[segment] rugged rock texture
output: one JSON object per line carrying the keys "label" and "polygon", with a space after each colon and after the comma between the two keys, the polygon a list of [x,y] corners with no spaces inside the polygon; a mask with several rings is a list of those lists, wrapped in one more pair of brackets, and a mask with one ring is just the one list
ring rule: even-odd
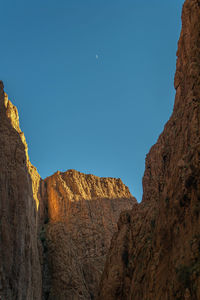
{"label": "rugged rock texture", "polygon": [[[145,300],[200,299],[200,131],[200,0],[186,0],[183,10],[182,19],[183,25],[177,55],[177,68],[175,79],[176,95],[173,113],[157,143],[150,151],[146,159],[146,168],[143,180],[143,202],[139,205],[119,179],[101,178],[91,175],[87,175],[71,170],[64,173],[58,172],[43,181],[29,160],[24,135],[20,130],[17,110],[4,94],[2,81],[0,84],[0,298],[4,300],[22,299],[33,300],[95,299],[97,288],[107,252],[107,260],[100,286],[98,300],[126,299]],[[114,234],[109,252],[110,240],[116,229],[116,224],[120,211],[125,209],[118,222],[118,231]]]}
{"label": "rugged rock texture", "polygon": [[119,231],[114,235],[102,279],[99,295],[99,299],[109,300],[120,299],[148,300],[189,299],[200,300],[200,1],[194,0],[186,0],[183,8],[182,19],[182,29],[177,51],[177,68],[175,79],[176,96],[173,113],[157,142],[151,149],[146,158],[146,168],[143,180],[143,200],[141,204],[136,204],[130,212],[122,213],[118,225]]}
{"label": "rugged rock texture", "polygon": [[102,178],[92,175],[86,175],[74,170],[70,170],[64,173],[58,172],[45,180],[47,185],[48,209],[48,215],[49,219],[43,230],[45,247],[47,247],[51,278],[51,283],[49,293],[49,299],[94,299],[97,291],[99,282],[103,269],[106,255],[108,251],[113,233],[117,230],[116,225],[120,212],[125,209],[130,209],[136,201],[132,196],[127,188],[120,179],[108,178]]}
{"label": "rugged rock texture", "polygon": [[131,209],[136,200],[132,196],[127,188],[120,179],[106,178],[101,178],[91,175],[85,175],[71,169],[65,173],[58,172],[44,181],[40,177],[35,167],[30,163],[26,141],[23,133],[20,129],[17,109],[9,100],[3,89],[3,83],[0,81],[0,299],[6,300],[23,299],[31,300],[50,299],[93,299],[97,289],[112,235],[117,229],[116,225],[120,212],[125,209]]}
{"label": "rugged rock texture", "polygon": [[[38,205],[37,186],[39,186],[40,178],[36,170],[30,163],[27,154],[27,146],[24,136],[19,127],[19,121],[17,109],[12,104],[3,90],[3,83],[0,81],[0,298],[4,300],[25,299],[41,299],[42,291],[42,285],[41,270],[38,251],[37,240],[37,217]],[[35,180],[31,180],[34,176]]]}

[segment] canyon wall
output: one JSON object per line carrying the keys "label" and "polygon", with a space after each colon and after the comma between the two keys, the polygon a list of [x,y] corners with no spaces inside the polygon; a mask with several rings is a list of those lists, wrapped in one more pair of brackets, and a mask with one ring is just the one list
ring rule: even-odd
{"label": "canyon wall", "polygon": [[127,188],[120,179],[108,178],[102,178],[92,175],[86,175],[74,170],[70,170],[64,173],[58,172],[46,179],[47,188],[48,210],[48,221],[44,227],[44,231],[46,234],[46,244],[48,251],[48,255],[51,278],[51,283],[49,293],[49,299],[95,299],[98,286],[103,269],[107,252],[110,246],[110,241],[114,232],[117,231],[117,222],[120,212],[125,209],[131,209],[136,200],[132,196]]}
{"label": "canyon wall", "polygon": [[[41,267],[39,257],[37,234],[39,201],[37,193],[40,182],[40,178],[36,170],[31,164],[28,158],[27,151],[27,145],[24,136],[19,127],[19,119],[17,110],[8,99],[3,89],[3,83],[0,81],[0,298],[4,300],[25,299],[41,299],[42,293],[42,284]],[[32,180],[34,176],[34,185]]]}
{"label": "canyon wall", "polygon": [[[0,299],[5,300],[21,299],[34,300],[47,299],[51,300],[78,299],[92,300],[97,298],[101,300],[128,299],[141,300],[200,299],[200,119],[200,0],[186,0],[183,8],[182,19],[182,29],[177,52],[177,68],[174,81],[176,94],[173,112],[157,142],[151,149],[146,158],[146,166],[143,181],[143,201],[139,205],[120,179],[102,178],[92,175],[86,175],[76,171],[58,172],[44,180],[41,179],[35,167],[30,163],[27,146],[24,135],[20,129],[17,109],[9,100],[3,89],[3,83],[0,81]],[[98,295],[97,290],[103,272]]]}
{"label": "canyon wall", "polygon": [[132,211],[122,213],[118,223],[118,232],[114,234],[100,286],[99,299],[109,300],[124,299],[144,300],[195,299],[200,299],[200,1],[194,0],[186,0],[183,7],[182,18],[182,29],[178,45],[177,60],[177,68],[174,81],[176,92],[175,102],[173,112],[157,142],[151,149],[146,158],[146,166],[143,181],[143,199],[141,204],[135,204]]}
{"label": "canyon wall", "polygon": [[29,300],[52,299],[94,299],[96,294],[113,233],[117,230],[117,221],[122,210],[131,208],[136,201],[127,188],[120,179],[108,178],[102,178],[92,175],[86,175],[71,169],[64,173],[58,172],[44,180],[41,179],[35,167],[30,163],[27,144],[24,135],[19,126],[19,118],[17,109],[8,99],[8,95],[4,91],[2,82],[0,82],[0,299],[4,300],[25,299]]}

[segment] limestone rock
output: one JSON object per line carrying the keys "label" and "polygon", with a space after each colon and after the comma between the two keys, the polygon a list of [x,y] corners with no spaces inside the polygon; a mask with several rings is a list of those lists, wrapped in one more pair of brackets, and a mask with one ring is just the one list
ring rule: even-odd
{"label": "limestone rock", "polygon": [[177,51],[177,68],[175,79],[176,96],[173,113],[166,125],[156,144],[152,147],[146,158],[146,166],[143,181],[143,199],[141,204],[135,204],[132,211],[121,214],[118,224],[118,233],[114,235],[101,282],[99,300],[123,299],[146,300],[190,299],[195,300],[200,299],[200,2],[196,0],[186,0],[182,11],[182,29]]}

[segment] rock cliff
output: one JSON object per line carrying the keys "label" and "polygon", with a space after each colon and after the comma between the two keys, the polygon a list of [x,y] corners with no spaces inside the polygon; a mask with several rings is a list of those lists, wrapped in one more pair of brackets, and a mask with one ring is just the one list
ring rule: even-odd
{"label": "rock cliff", "polygon": [[125,209],[130,209],[136,201],[132,196],[127,188],[120,179],[108,178],[102,178],[92,175],[86,175],[74,170],[70,170],[64,173],[58,172],[45,180],[47,189],[48,209],[48,221],[44,228],[46,235],[46,243],[48,250],[48,255],[51,278],[51,286],[49,295],[49,299],[94,299],[98,290],[98,286],[113,233],[117,230],[117,222],[120,212]]}
{"label": "rock cliff", "polygon": [[99,299],[109,300],[120,299],[148,300],[189,299],[200,300],[200,1],[194,0],[186,0],[183,7],[182,18],[182,29],[178,45],[177,60],[177,68],[174,81],[176,93],[174,109],[172,114],[157,142],[151,149],[146,158],[146,166],[143,181],[143,199],[141,204],[135,204],[132,211],[122,213],[118,223],[118,232],[114,234],[100,286]]}
{"label": "rock cliff", "polygon": [[[200,299],[200,119],[200,0],[186,0],[183,8],[182,19],[182,29],[177,52],[177,68],[174,81],[176,94],[173,113],[157,142],[151,149],[146,158],[146,167],[143,179],[143,201],[139,205],[120,179],[102,178],[92,175],[86,175],[76,171],[58,172],[44,180],[41,179],[35,167],[30,163],[27,146],[24,135],[20,129],[17,109],[9,100],[3,89],[3,83],[0,81],[0,299],[6,300],[21,299],[33,300],[96,299],[103,300],[126,299],[143,300]],[[106,258],[106,262],[98,295],[96,294]],[[119,215],[122,210],[118,223],[118,232],[116,226]]]}
{"label": "rock cliff", "polygon": [[102,178],[92,175],[86,175],[71,169],[64,173],[58,172],[44,180],[41,179],[36,169],[30,162],[28,155],[28,149],[24,135],[19,126],[19,118],[17,109],[9,100],[3,89],[3,83],[0,81],[0,299],[6,300],[23,299],[31,300],[50,299],[94,299],[103,269],[106,256],[113,233],[117,230],[117,221],[122,210],[131,208],[136,201],[120,179],[108,178]]}
{"label": "rock cliff", "polygon": [[37,241],[38,213],[39,201],[37,193],[40,179],[36,169],[30,164],[27,153],[27,145],[24,136],[19,127],[19,119],[17,110],[8,99],[7,95],[3,92],[3,83],[0,81],[0,298],[4,300],[25,299],[41,299],[42,291],[42,284],[41,269]]}

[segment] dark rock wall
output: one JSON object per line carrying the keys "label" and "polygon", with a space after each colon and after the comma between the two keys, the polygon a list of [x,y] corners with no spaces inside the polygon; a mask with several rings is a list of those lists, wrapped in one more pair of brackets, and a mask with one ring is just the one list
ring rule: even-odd
{"label": "dark rock wall", "polygon": [[41,300],[42,288],[41,268],[37,243],[37,216],[38,206],[33,196],[32,181],[28,165],[26,153],[27,150],[23,134],[19,129],[18,116],[17,110],[12,105],[4,94],[2,81],[0,84],[0,295],[2,300],[29,299]]}
{"label": "dark rock wall", "polygon": [[182,19],[182,29],[177,51],[177,68],[175,79],[176,96],[173,113],[166,125],[156,144],[152,147],[146,158],[146,166],[143,181],[143,188],[144,192],[142,203],[134,206],[132,211],[120,216],[118,233],[114,235],[100,287],[99,299],[132,299],[136,300],[145,299],[151,300],[160,299],[200,299],[200,2],[196,0],[186,0],[183,8]]}

